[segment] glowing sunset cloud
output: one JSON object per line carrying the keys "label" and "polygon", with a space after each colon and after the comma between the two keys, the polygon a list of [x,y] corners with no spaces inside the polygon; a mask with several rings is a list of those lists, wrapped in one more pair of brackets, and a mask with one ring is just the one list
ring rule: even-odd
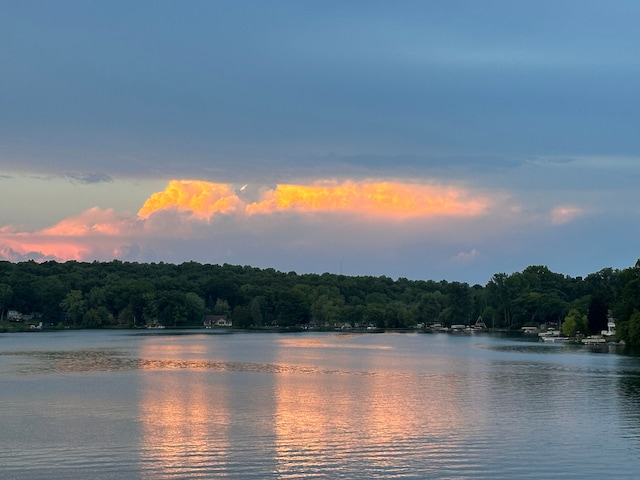
{"label": "glowing sunset cloud", "polygon": [[4,231],[0,233],[0,239],[4,245],[0,249],[0,258],[12,261],[19,261],[29,258],[39,260],[55,260],[59,261],[74,260],[83,260],[92,255],[92,248],[88,246],[86,238],[82,239],[80,238],[54,237],[43,235],[39,232],[35,233],[22,232],[10,234]]}
{"label": "glowing sunset cloud", "polygon": [[193,217],[208,218],[217,213],[244,212],[248,214],[265,214],[285,211],[308,212],[338,212],[362,214],[370,216],[411,217],[440,215],[463,216],[473,216],[483,214],[488,206],[488,200],[481,198],[470,198],[467,192],[451,187],[447,187],[389,182],[346,182],[338,185],[330,184],[300,185],[279,185],[267,193],[262,200],[251,203],[244,203],[236,194],[230,185],[199,181],[173,180],[163,192],[154,193],[145,203],[138,213],[139,218],[147,218],[156,211],[170,209],[192,212]]}
{"label": "glowing sunset cloud", "polygon": [[114,253],[114,239],[117,243],[135,231],[135,223],[130,218],[119,216],[111,209],[104,210],[94,207],[76,216],[69,217],[50,227],[34,232],[24,232],[16,231],[9,226],[0,228],[0,241],[3,246],[2,257],[11,260],[19,260],[24,256],[36,256],[41,259],[63,260],[83,260],[89,258],[111,258]]}
{"label": "glowing sunset cloud", "polygon": [[130,229],[130,220],[123,218],[119,218],[112,208],[104,210],[96,207],[87,210],[79,215],[70,217],[51,227],[45,229],[40,232],[43,235],[64,237],[98,235],[111,236],[121,235]]}
{"label": "glowing sunset cloud", "polygon": [[235,193],[230,185],[203,181],[185,180],[172,180],[164,191],[154,193],[148,198],[138,213],[139,218],[147,218],[153,213],[160,210],[173,209],[192,212],[193,216],[206,219],[217,213],[229,213],[244,208],[244,204]]}
{"label": "glowing sunset cloud", "polygon": [[61,239],[56,239],[50,240],[43,238],[37,238],[30,234],[23,233],[21,234],[16,234],[9,238],[2,236],[3,245],[0,249],[0,258],[4,260],[15,261],[22,261],[27,259],[64,261],[69,260],[83,260],[89,252],[82,243]]}
{"label": "glowing sunset cloud", "polygon": [[486,201],[476,199],[468,200],[464,192],[451,188],[387,182],[371,183],[346,182],[340,185],[314,185],[310,186],[294,185],[280,185],[272,191],[270,197],[247,207],[247,213],[265,213],[276,211],[292,210],[309,212],[318,211],[361,213],[373,216],[396,216],[405,217],[439,215],[478,215],[486,210]]}
{"label": "glowing sunset cloud", "polygon": [[[11,225],[0,227],[0,258],[15,261],[30,259],[41,261],[47,260],[108,261],[115,258],[136,261],[248,261],[259,263],[265,258],[293,258],[301,255],[306,258],[334,255],[334,249],[339,248],[344,255],[364,256],[369,255],[391,259],[401,251],[406,238],[437,238],[442,230],[427,222],[407,222],[398,228],[388,228],[388,222],[398,219],[459,218],[465,225],[476,217],[492,214],[491,209],[499,203],[495,194],[483,196],[455,187],[394,182],[366,182],[318,183],[310,185],[280,185],[270,188],[173,179],[164,190],[150,195],[136,214],[94,207],[46,227],[29,231]],[[476,257],[473,250],[465,257],[467,265]],[[362,221],[352,222],[355,217]]]}

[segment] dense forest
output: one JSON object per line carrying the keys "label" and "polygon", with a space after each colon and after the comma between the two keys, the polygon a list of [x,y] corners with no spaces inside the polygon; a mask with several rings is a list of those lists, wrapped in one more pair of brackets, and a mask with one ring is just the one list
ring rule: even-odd
{"label": "dense forest", "polygon": [[0,262],[0,318],[5,329],[11,326],[10,320],[41,324],[51,328],[71,328],[140,327],[154,325],[173,327],[203,326],[203,317],[208,314],[228,317],[236,328],[292,328],[313,326],[317,328],[363,327],[370,326],[388,329],[414,328],[418,325],[434,323],[468,325],[481,316],[488,327],[517,330],[521,327],[566,323],[584,333],[596,333],[606,329],[608,314],[616,320],[619,339],[630,345],[640,345],[640,259],[634,267],[621,270],[607,268],[587,276],[574,278],[553,272],[544,266],[531,266],[516,274],[496,273],[485,286],[454,282],[366,276],[356,277],[332,274],[300,274],[245,266],[200,264],[191,262],[178,265],[165,263],[93,262]]}

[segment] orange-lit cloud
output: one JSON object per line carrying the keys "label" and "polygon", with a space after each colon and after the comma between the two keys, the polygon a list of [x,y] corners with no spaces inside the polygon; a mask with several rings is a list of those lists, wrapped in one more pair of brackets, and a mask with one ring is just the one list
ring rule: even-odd
{"label": "orange-lit cloud", "polygon": [[138,213],[139,218],[146,218],[158,211],[170,209],[190,212],[195,218],[209,218],[216,213],[227,214],[231,213],[264,214],[287,211],[302,212],[337,212],[398,218],[442,215],[451,216],[476,216],[485,213],[489,205],[489,199],[473,196],[460,188],[392,182],[345,182],[341,184],[280,185],[268,191],[260,200],[248,203],[242,200],[230,185],[188,180],[172,180],[163,192],[154,193],[145,203]]}
{"label": "orange-lit cloud", "polygon": [[147,218],[153,213],[161,210],[172,209],[191,212],[195,218],[208,218],[217,213],[229,213],[244,209],[244,204],[234,192],[231,185],[191,180],[172,180],[164,191],[152,194],[146,201],[138,213],[139,218]]}
{"label": "orange-lit cloud", "polygon": [[444,215],[477,215],[483,213],[487,207],[486,200],[467,198],[466,192],[452,188],[385,182],[360,183],[346,182],[340,185],[279,185],[268,198],[247,207],[248,213],[267,213],[275,211],[292,210],[309,212],[316,211],[349,212],[373,215],[410,217],[417,216]]}
{"label": "orange-lit cloud", "polygon": [[130,231],[131,225],[130,220],[124,217],[120,217],[111,209],[103,210],[97,207],[93,207],[78,215],[67,218],[55,225],[41,231],[41,235],[54,236],[62,236],[66,237],[79,236],[102,235],[111,236],[122,235]]}
{"label": "orange-lit cloud", "polygon": [[[136,214],[118,213],[113,209],[91,208],[44,228],[28,231],[12,226],[0,227],[0,258],[9,260],[108,261],[115,258],[133,261],[180,261],[259,262],[280,256],[288,261],[295,256],[306,258],[324,255],[334,258],[338,250],[345,256],[350,249],[359,255],[390,259],[402,254],[404,242],[425,238],[435,239],[459,235],[450,228],[462,217],[465,221],[483,218],[498,204],[495,196],[483,196],[455,187],[394,182],[326,182],[309,185],[281,185],[264,188],[188,180],[173,180],[162,190],[150,195]],[[409,222],[389,229],[389,220],[434,219],[429,222]],[[436,223],[436,218],[444,219],[445,223]]]}
{"label": "orange-lit cloud", "polygon": [[26,256],[46,260],[83,260],[89,258],[113,258],[115,250],[113,244],[131,235],[135,230],[135,220],[127,217],[118,215],[111,209],[104,210],[94,207],[76,216],[69,217],[50,227],[33,232],[17,231],[13,228],[8,226],[0,228],[0,243],[3,248],[2,257],[11,260],[20,260]]}

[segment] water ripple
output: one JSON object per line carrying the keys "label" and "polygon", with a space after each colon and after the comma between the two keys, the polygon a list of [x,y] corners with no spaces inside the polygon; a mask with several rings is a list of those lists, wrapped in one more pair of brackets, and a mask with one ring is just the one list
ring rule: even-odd
{"label": "water ripple", "polygon": [[27,362],[17,363],[19,373],[27,374],[42,373],[64,373],[111,372],[137,370],[204,370],[225,372],[251,372],[275,374],[311,374],[334,375],[383,376],[383,372],[374,371],[333,369],[287,364],[197,359],[164,359],[136,358],[114,349],[70,351],[4,352],[0,354],[22,357]]}
{"label": "water ripple", "polygon": [[[454,347],[405,343],[401,348],[385,347],[408,337],[367,336],[350,339],[385,348],[338,349],[329,352],[331,337],[313,335],[301,349],[290,348],[296,342],[246,335],[212,345],[211,338],[184,337],[166,344],[139,345],[99,344],[119,348],[96,348],[94,341],[65,343],[66,350],[54,350],[54,344],[38,343],[35,349],[1,353],[3,414],[0,418],[0,477],[15,480],[80,479],[121,480],[165,480],[221,478],[246,479],[435,479],[538,480],[561,477],[567,479],[636,478],[640,447],[640,367],[636,359],[590,354],[580,350],[498,344],[462,343]],[[123,376],[120,372],[143,372]]]}

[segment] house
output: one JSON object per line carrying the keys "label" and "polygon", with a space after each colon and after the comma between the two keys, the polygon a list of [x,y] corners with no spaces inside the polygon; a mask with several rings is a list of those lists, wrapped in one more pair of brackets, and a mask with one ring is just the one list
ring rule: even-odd
{"label": "house", "polygon": [[205,328],[222,327],[233,327],[232,320],[225,315],[204,315],[203,320],[203,324]]}
{"label": "house", "polygon": [[603,330],[601,331],[601,335],[607,337],[614,337],[616,334],[616,324],[614,319],[613,318],[609,312],[607,326],[607,330]]}
{"label": "house", "polygon": [[7,320],[13,322],[29,322],[33,319],[42,319],[42,314],[38,312],[34,312],[30,314],[24,314],[15,310],[7,310]]}

